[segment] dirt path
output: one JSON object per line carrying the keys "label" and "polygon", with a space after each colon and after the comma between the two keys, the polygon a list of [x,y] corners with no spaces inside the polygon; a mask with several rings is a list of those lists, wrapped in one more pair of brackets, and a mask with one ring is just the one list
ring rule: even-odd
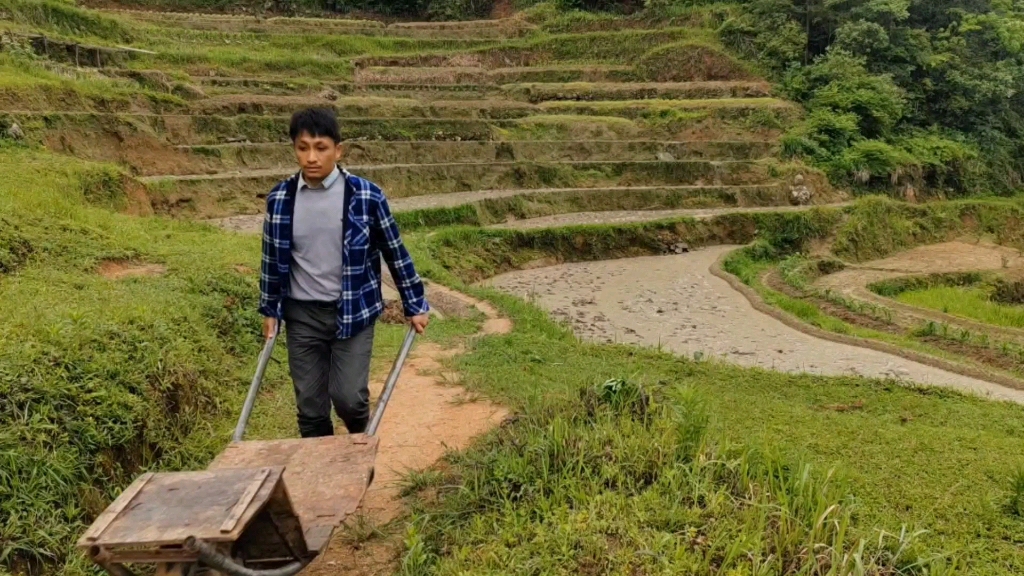
{"label": "dirt path", "polygon": [[568,264],[509,273],[491,279],[487,284],[527,299],[534,295],[537,304],[570,323],[576,332],[589,339],[661,346],[687,356],[715,357],[746,366],[754,366],[788,372],[803,372],[826,375],[856,375],[893,378],[975,392],[989,397],[1024,402],[1024,392],[946,371],[886,353],[814,338],[754,309],[747,299],[709,271],[719,257],[738,246],[714,246],[687,254]]}
{"label": "dirt path", "polygon": [[[346,523],[356,532],[366,531],[368,527],[381,526],[398,517],[404,510],[398,497],[400,488],[396,483],[405,471],[424,469],[432,465],[449,449],[459,449],[468,445],[474,437],[499,424],[506,415],[504,408],[492,403],[473,399],[454,379],[454,375],[444,373],[441,361],[460,352],[456,349],[443,349],[434,343],[419,343],[414,348],[404,367],[389,403],[379,431],[380,443],[373,482],[356,513]],[[347,538],[344,530],[339,530],[324,554],[303,572],[312,576],[365,576],[393,573],[396,542],[389,538],[377,538],[363,542]],[[511,321],[500,317],[493,306],[432,283],[431,288],[478,310],[487,317],[478,335],[504,334],[512,329]],[[371,382],[371,396],[377,398],[383,386],[383,381]]]}
{"label": "dirt path", "polygon": [[[603,224],[620,224],[653,221],[662,219],[687,216],[699,219],[728,214],[750,212],[790,212],[810,209],[806,206],[770,206],[766,207],[739,207],[696,209],[679,209],[667,210],[582,212],[570,213],[506,222],[489,226],[491,228],[515,229],[520,230],[578,225]],[[837,207],[846,205],[846,203],[835,203],[818,206]]]}

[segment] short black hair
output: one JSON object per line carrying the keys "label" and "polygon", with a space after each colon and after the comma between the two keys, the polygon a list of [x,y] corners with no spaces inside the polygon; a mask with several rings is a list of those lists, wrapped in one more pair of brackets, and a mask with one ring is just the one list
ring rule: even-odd
{"label": "short black hair", "polygon": [[294,142],[304,131],[313,137],[330,137],[336,144],[341,142],[340,131],[335,112],[332,108],[308,108],[294,113],[291,119],[290,128],[290,138]]}

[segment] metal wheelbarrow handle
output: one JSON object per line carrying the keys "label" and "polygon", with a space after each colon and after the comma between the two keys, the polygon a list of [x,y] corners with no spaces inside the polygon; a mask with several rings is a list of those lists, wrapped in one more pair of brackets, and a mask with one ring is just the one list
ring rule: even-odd
{"label": "metal wheelbarrow handle", "polygon": [[382,418],[385,409],[395,386],[401,370],[408,355],[411,349],[416,333],[414,328],[410,326],[406,334],[405,338],[390,372],[378,401],[375,412],[367,428],[366,433],[369,437],[375,435]]}
{"label": "metal wheelbarrow handle", "polygon": [[[260,355],[258,364],[233,435],[233,441],[238,442],[243,439],[244,433],[263,379],[264,373],[272,355],[273,349],[280,331],[282,321],[278,320],[275,332],[265,343]],[[411,348],[416,334],[415,328],[410,325],[398,355],[391,369],[374,414],[368,426],[366,434],[371,436],[375,434],[382,418],[384,411],[396,384],[398,377]]]}

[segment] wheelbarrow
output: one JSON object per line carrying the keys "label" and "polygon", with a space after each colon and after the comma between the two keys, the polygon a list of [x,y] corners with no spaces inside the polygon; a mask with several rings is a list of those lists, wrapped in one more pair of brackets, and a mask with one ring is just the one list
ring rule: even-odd
{"label": "wheelbarrow", "polygon": [[374,463],[378,447],[377,429],[415,337],[415,330],[410,326],[365,433],[309,438],[255,441],[242,439],[278,334],[266,341],[230,444],[202,471],[154,473],[142,474],[101,513],[81,537],[76,546],[112,576],[134,576],[128,565],[155,564],[157,576],[192,576],[214,572],[234,576],[294,576],[326,549],[333,533],[358,506],[374,477]]}

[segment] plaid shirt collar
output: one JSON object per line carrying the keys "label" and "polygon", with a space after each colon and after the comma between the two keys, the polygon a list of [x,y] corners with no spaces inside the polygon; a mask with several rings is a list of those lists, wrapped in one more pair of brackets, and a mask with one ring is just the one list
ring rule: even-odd
{"label": "plaid shirt collar", "polygon": [[[310,186],[308,182],[305,180],[301,170],[298,174],[298,178],[297,191],[301,191],[307,188],[312,189],[329,189],[337,180],[342,174],[343,170],[336,164],[332,171],[322,182],[320,186]],[[346,170],[345,175],[347,178],[348,174]]]}

